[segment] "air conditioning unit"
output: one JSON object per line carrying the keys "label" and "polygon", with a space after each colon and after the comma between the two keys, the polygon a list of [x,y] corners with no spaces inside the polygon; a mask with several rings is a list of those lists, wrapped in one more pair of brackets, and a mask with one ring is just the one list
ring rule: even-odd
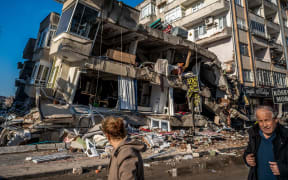
{"label": "air conditioning unit", "polygon": [[213,25],[213,21],[214,21],[213,17],[209,17],[205,19],[205,25],[210,26],[208,25]]}

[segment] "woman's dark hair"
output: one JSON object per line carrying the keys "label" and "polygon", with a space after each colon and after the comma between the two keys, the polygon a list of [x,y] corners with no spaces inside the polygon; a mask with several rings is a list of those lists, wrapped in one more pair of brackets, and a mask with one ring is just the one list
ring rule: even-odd
{"label": "woman's dark hair", "polygon": [[105,134],[109,134],[110,135],[112,139],[123,139],[126,135],[126,130],[124,126],[124,122],[123,118],[119,117],[116,117],[111,116],[104,118],[104,120],[102,122],[102,129]]}

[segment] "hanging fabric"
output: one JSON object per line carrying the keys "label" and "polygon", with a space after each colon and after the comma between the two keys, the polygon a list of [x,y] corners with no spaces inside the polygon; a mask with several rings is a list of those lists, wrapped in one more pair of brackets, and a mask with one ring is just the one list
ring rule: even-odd
{"label": "hanging fabric", "polygon": [[136,87],[136,83],[134,79],[127,77],[123,77],[119,76],[118,81],[118,90],[119,102],[119,106],[120,110],[137,110],[136,97],[136,91],[137,91]]}

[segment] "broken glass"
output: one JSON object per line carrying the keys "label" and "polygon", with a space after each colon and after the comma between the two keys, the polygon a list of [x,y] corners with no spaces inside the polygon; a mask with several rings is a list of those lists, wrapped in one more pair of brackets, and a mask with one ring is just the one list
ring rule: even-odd
{"label": "broken glass", "polygon": [[97,11],[90,8],[81,4],[78,4],[75,11],[71,24],[70,32],[80,35],[80,36],[88,38],[92,40],[94,39],[94,37],[97,27],[97,21],[98,13]]}

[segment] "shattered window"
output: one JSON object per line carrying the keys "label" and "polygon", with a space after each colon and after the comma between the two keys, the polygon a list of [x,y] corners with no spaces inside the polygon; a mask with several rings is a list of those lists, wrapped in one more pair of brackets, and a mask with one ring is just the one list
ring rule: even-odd
{"label": "shattered window", "polygon": [[75,5],[75,4],[73,5],[64,11],[63,11],[59,22],[58,27],[56,34],[56,36],[62,33],[62,32],[66,32],[68,28],[70,20],[72,16]]}
{"label": "shattered window", "polygon": [[70,31],[71,32],[90,39],[94,39],[94,37],[97,27],[98,21],[97,23],[98,11],[94,10],[93,9],[88,7],[81,4],[78,4],[75,11],[71,24]]}
{"label": "shattered window", "polygon": [[152,128],[160,128],[160,122],[158,121],[153,120],[152,123]]}
{"label": "shattered window", "polygon": [[163,122],[162,120],[161,125],[161,129],[164,131],[169,131],[168,124],[168,122]]}

